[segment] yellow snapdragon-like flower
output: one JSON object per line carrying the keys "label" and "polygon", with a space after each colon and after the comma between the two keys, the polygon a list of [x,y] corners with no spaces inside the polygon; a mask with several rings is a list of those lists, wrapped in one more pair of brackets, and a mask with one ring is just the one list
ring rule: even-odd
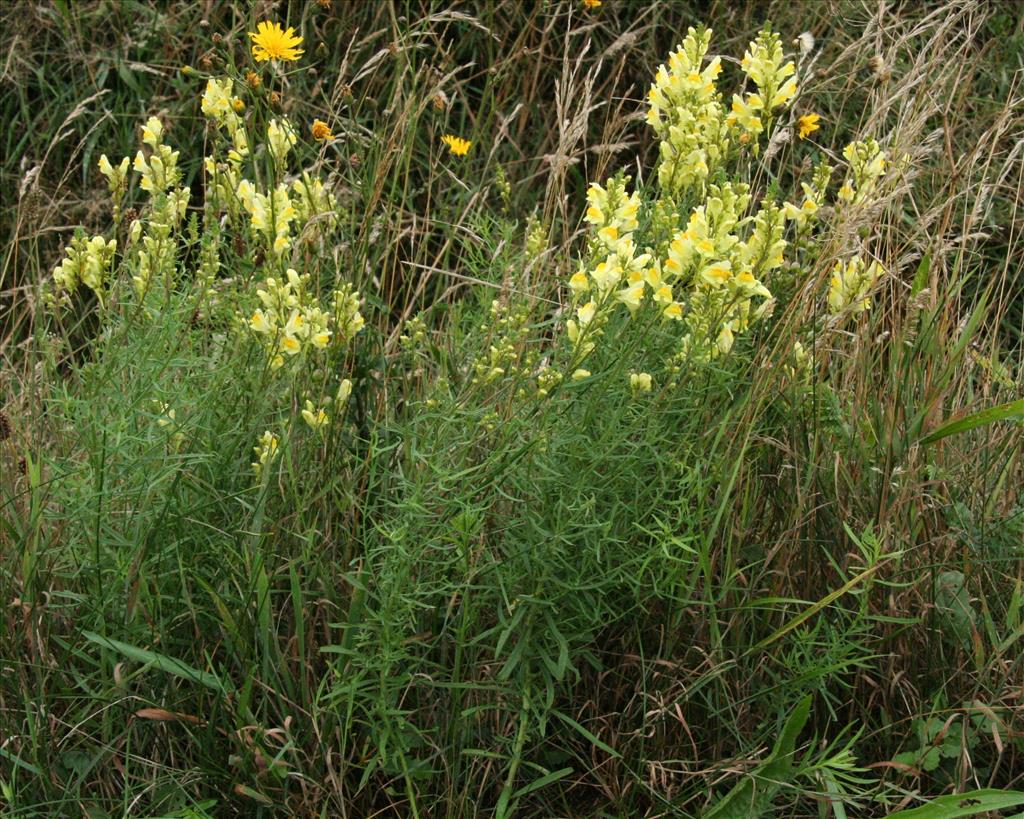
{"label": "yellow snapdragon-like flower", "polygon": [[654,302],[663,305],[669,305],[674,301],[673,291],[671,285],[664,284],[654,290],[652,297]]}
{"label": "yellow snapdragon-like flower", "polygon": [[103,304],[108,277],[117,245],[116,239],[107,240],[98,235],[87,239],[81,235],[75,237],[65,251],[65,258],[54,268],[52,276],[57,296],[62,302],[69,303],[69,297],[80,285],[84,285],[95,293],[101,304]]}
{"label": "yellow snapdragon-like flower", "polygon": [[674,302],[666,307],[663,312],[664,317],[668,319],[677,321],[682,319],[683,312],[682,309],[682,303]]}
{"label": "yellow snapdragon-like flower", "polygon": [[884,274],[884,269],[876,261],[866,264],[858,255],[845,263],[837,261],[831,274],[828,296],[828,305],[831,313],[835,315],[846,312],[852,315],[856,315],[869,309],[871,302],[869,292],[879,277]]}
{"label": "yellow snapdragon-like flower", "polygon": [[775,111],[788,105],[794,98],[798,89],[795,63],[791,60],[785,63],[780,36],[766,28],[750,44],[741,63],[742,69],[757,87],[757,92],[747,94],[745,99],[737,95],[733,95],[732,110],[728,118],[729,125],[738,125],[753,141],[765,129],[767,120],[774,116]]}
{"label": "yellow snapdragon-like flower", "polygon": [[577,317],[581,327],[586,327],[593,319],[596,313],[596,304],[593,300],[577,309]]}
{"label": "yellow snapdragon-like flower", "polygon": [[279,119],[271,119],[268,125],[267,134],[267,144],[271,155],[278,164],[283,164],[290,150],[297,142],[297,135],[294,128],[286,118]]}
{"label": "yellow snapdragon-like flower", "polygon": [[346,378],[341,381],[336,395],[335,400],[338,405],[344,405],[348,400],[351,395],[353,387],[352,381]]}
{"label": "yellow snapdragon-like flower", "polygon": [[278,437],[268,430],[261,435],[256,447],[252,448],[257,458],[251,465],[258,480],[262,475],[264,470],[277,456],[280,442]]}
{"label": "yellow snapdragon-like flower", "polygon": [[652,391],[652,377],[649,373],[643,372],[634,372],[630,374],[630,385],[634,393],[646,393]]}
{"label": "yellow snapdragon-like flower", "polygon": [[885,153],[880,147],[876,140],[870,138],[864,141],[856,141],[846,146],[843,151],[843,156],[849,163],[849,171],[844,184],[837,193],[841,200],[854,204],[858,204],[870,199],[877,186],[878,180],[885,175],[887,162]]}
{"label": "yellow snapdragon-like flower", "polygon": [[629,308],[630,312],[634,312],[639,308],[645,292],[644,283],[641,281],[630,285],[630,286],[617,292],[616,297]]}
{"label": "yellow snapdragon-like flower", "polygon": [[329,422],[329,416],[323,408],[315,408],[311,400],[306,400],[304,408],[301,412],[302,417],[311,428],[315,430],[323,429]]}
{"label": "yellow snapdragon-like flower", "polygon": [[701,270],[700,277],[706,282],[712,286],[717,287],[729,281],[732,277],[731,262],[724,260],[710,264]]}
{"label": "yellow snapdragon-like flower", "polygon": [[163,126],[159,119],[151,116],[142,128],[142,141],[152,147],[156,147],[161,140],[163,132]]}
{"label": "yellow snapdragon-like flower", "polygon": [[654,130],[659,140],[658,181],[665,191],[678,195],[691,186],[702,184],[724,156],[728,146],[728,136],[724,128],[720,96],[716,88],[717,78],[721,71],[721,59],[715,56],[705,67],[703,63],[710,43],[711,31],[706,29],[698,31],[690,27],[681,45],[669,57],[667,64],[659,67],[648,93],[647,122]]}
{"label": "yellow snapdragon-like flower", "polygon": [[590,283],[586,273],[582,271],[579,271],[570,278],[569,285],[575,296],[580,296],[588,292],[590,288]]}

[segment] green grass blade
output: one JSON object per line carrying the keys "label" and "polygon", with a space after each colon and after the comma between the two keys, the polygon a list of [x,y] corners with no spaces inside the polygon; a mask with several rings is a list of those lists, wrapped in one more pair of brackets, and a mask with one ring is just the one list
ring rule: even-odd
{"label": "green grass blade", "polygon": [[946,422],[921,439],[921,444],[930,444],[952,435],[962,433],[984,425],[1006,420],[1024,420],[1024,399],[1003,404],[973,413],[963,417]]}
{"label": "green grass blade", "polygon": [[952,819],[1015,807],[1024,803],[1024,792],[984,789],[961,794],[953,794],[940,797],[925,805],[891,814],[887,819]]}
{"label": "green grass blade", "polygon": [[138,662],[152,665],[160,670],[177,677],[197,683],[224,695],[233,688],[230,683],[209,672],[198,670],[176,659],[144,649],[140,648],[85,630],[82,634],[89,641],[105,647]]}

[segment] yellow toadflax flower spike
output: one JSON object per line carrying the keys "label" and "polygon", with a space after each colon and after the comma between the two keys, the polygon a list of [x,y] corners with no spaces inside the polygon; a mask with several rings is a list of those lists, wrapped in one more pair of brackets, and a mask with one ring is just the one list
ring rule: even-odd
{"label": "yellow toadflax flower spike", "polygon": [[252,53],[257,63],[270,60],[295,61],[305,52],[297,47],[303,43],[303,37],[295,35],[295,29],[290,27],[286,31],[277,23],[262,21],[257,26],[257,32],[249,32],[249,37],[253,40]]}

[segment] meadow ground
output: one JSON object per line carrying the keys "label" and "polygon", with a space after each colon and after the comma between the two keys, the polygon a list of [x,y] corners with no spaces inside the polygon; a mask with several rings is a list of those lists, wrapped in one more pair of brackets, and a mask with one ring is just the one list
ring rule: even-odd
{"label": "meadow ground", "polygon": [[2,0],[0,7],[0,810],[4,816],[829,817],[1024,816],[1024,241],[1024,6],[997,2],[533,2]]}

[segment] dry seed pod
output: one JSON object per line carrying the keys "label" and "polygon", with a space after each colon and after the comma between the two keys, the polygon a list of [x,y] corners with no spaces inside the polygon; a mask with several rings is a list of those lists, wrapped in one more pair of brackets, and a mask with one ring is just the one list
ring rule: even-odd
{"label": "dry seed pod", "polygon": [[876,79],[880,82],[887,82],[891,77],[891,71],[885,62],[884,58],[876,54],[871,57],[868,62],[869,67]]}

